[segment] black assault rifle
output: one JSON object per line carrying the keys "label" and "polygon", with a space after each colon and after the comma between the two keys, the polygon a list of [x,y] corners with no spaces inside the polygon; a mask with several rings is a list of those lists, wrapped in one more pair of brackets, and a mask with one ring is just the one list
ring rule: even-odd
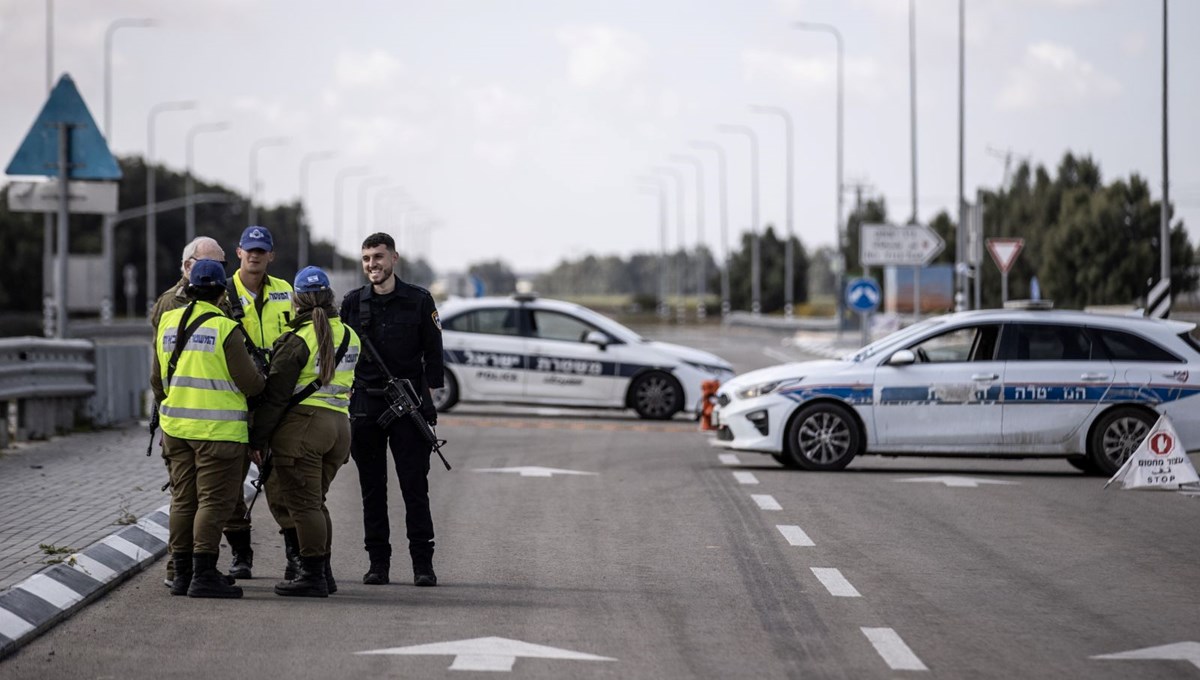
{"label": "black assault rifle", "polygon": [[368,350],[372,360],[379,366],[387,379],[384,395],[388,408],[377,420],[380,427],[387,429],[396,418],[408,417],[414,424],[423,438],[431,445],[433,451],[436,452],[448,471],[453,469],[440,450],[447,440],[439,439],[433,429],[419,411],[421,400],[410,380],[394,377],[384,363],[365,333],[360,336],[364,347]]}
{"label": "black assault rifle", "polygon": [[255,493],[247,507],[247,509],[243,519],[250,520],[252,511],[255,503],[270,476],[273,469],[272,460],[272,454],[269,446],[263,454],[263,461],[261,465],[258,465],[259,473],[256,479],[250,482],[255,489]]}

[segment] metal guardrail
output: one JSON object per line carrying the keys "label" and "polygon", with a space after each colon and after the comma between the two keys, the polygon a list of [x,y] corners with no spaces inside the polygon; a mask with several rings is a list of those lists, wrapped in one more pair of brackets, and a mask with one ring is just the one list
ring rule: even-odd
{"label": "metal guardrail", "polygon": [[10,434],[17,440],[42,439],[85,424],[108,425],[139,417],[142,412],[142,399],[149,382],[150,358],[150,343],[98,345],[90,340],[54,340],[35,337],[0,338],[0,413],[9,415],[0,429],[0,448],[7,445]]}

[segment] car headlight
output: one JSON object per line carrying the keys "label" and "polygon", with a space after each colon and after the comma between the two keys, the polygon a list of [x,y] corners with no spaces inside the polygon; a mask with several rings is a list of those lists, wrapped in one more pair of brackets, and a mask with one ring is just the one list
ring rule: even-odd
{"label": "car headlight", "polygon": [[749,399],[770,394],[800,382],[803,378],[793,378],[756,384],[740,390],[736,391],[736,396],[740,399]]}

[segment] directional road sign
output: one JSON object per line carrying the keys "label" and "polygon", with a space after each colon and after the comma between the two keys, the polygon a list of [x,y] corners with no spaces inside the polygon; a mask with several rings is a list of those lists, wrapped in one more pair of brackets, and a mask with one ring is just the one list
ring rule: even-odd
{"label": "directional road sign", "polygon": [[846,293],[846,304],[855,311],[862,314],[871,312],[878,308],[881,296],[880,289],[877,283],[871,278],[854,278],[847,284]]}
{"label": "directional road sign", "polygon": [[55,86],[30,130],[4,172],[9,175],[58,176],[59,128],[62,124],[69,126],[69,180],[120,180],[123,174],[70,76],[65,73]]}
{"label": "directional road sign", "polygon": [[[70,182],[68,188],[68,208],[72,214],[111,214],[117,212],[118,200],[118,185],[114,182]],[[10,182],[8,193],[8,207],[11,212],[53,212],[58,209],[61,198],[59,184],[56,180],[47,182]]]}
{"label": "directional road sign", "polygon": [[471,639],[357,652],[362,655],[455,656],[449,670],[472,671],[510,672],[518,657],[583,661],[613,661],[617,659],[497,637]]}
{"label": "directional road sign", "polygon": [[924,225],[914,225],[902,226],[883,224],[862,224],[860,234],[860,261],[865,266],[883,266],[887,265],[908,266],[922,266],[928,263],[944,249],[946,243],[936,232]]}
{"label": "directional road sign", "polygon": [[991,238],[986,241],[988,250],[997,266],[1002,273],[1007,274],[1011,269],[1024,245],[1024,239],[1018,238]]}

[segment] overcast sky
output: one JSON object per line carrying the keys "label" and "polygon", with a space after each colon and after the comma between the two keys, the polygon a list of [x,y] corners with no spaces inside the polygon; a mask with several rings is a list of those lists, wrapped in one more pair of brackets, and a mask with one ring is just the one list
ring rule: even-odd
{"label": "overcast sky", "polygon": [[[442,0],[438,2],[251,0],[55,0],[54,68],[72,76],[102,127],[104,30],[115,18],[144,16],[159,22],[154,28],[123,28],[114,35],[112,148],[119,154],[145,153],[148,109],[158,101],[197,100],[202,108],[158,117],[158,160],[183,169],[186,132],[199,122],[230,121],[230,131],[197,136],[196,175],[247,190],[252,142],[283,134],[291,143],[259,152],[260,198],[267,203],[296,200],[303,154],[332,148],[339,157],[312,164],[308,204],[317,236],[333,236],[334,176],[339,169],[365,164],[385,180],[367,191],[366,227],[398,231],[398,187],[441,222],[428,240],[403,238],[402,249],[426,248],[435,268],[446,271],[498,256],[524,272],[548,268],[566,256],[654,251],[659,243],[657,201],[639,190],[638,179],[682,152],[702,158],[708,183],[705,238],[720,251],[714,153],[689,149],[689,140],[718,141],[728,150],[730,234],[749,228],[749,153],[745,138],[717,132],[717,123],[752,125],[761,140],[762,222],[786,226],[782,120],[748,111],[751,104],[786,107],[796,121],[795,231],[808,248],[833,243],[835,219],[835,50],[831,36],[792,29],[795,20],[833,23],[843,32],[846,54],[845,177],[887,197],[891,217],[904,222],[911,211],[907,0]],[[1096,157],[1107,181],[1137,172],[1161,195],[1161,3],[1156,0],[967,0],[965,179],[968,195],[978,186],[998,186],[1005,162],[989,148],[1053,167],[1067,150]],[[916,0],[919,215],[924,219],[953,206],[957,193],[957,0]],[[1200,44],[1190,38],[1200,24],[1200,1],[1171,0],[1171,195],[1194,238],[1200,218],[1200,75]],[[45,4],[37,0],[0,0],[0,161],[10,159],[46,97]],[[348,180],[341,248],[354,254],[361,239],[358,180]],[[694,174],[676,162],[686,178],[686,246],[696,244]],[[672,192],[670,245],[677,244]]]}

